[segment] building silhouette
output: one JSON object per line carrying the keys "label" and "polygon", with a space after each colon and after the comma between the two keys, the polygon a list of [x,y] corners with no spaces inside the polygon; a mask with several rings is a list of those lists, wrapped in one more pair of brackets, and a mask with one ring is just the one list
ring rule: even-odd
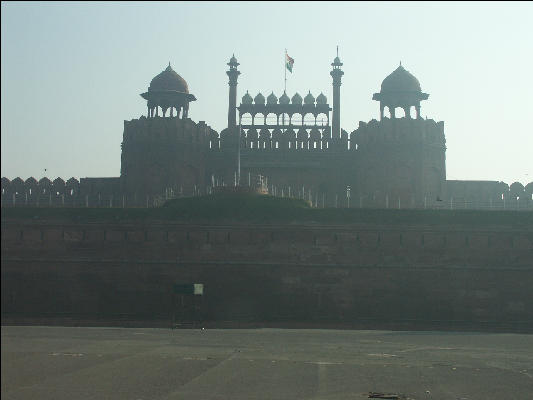
{"label": "building silhouette", "polygon": [[417,79],[401,65],[383,80],[380,91],[371,98],[380,104],[380,120],[360,121],[358,128],[349,134],[340,127],[342,63],[337,53],[332,65],[333,102],[331,107],[323,92],[315,98],[310,92],[303,97],[297,92],[290,96],[284,92],[278,97],[272,92],[266,98],[261,92],[253,97],[247,91],[237,106],[237,90],[240,65],[233,54],[228,63],[228,126],[219,133],[202,121],[196,122],[188,118],[189,104],[197,99],[189,90],[187,82],[169,66],[151,80],[147,92],[140,94],[147,102],[147,115],[124,123],[120,177],[110,178],[55,179],[2,179],[2,205],[151,206],[167,198],[211,193],[215,186],[250,185],[253,177],[262,176],[271,194],[303,198],[320,207],[357,207],[422,208],[439,206],[439,202],[476,205],[511,205],[513,201],[524,201],[531,207],[533,183],[523,186],[517,182],[510,185],[495,181],[450,181],[446,179],[446,142],[443,122],[421,118],[421,101],[429,99]]}

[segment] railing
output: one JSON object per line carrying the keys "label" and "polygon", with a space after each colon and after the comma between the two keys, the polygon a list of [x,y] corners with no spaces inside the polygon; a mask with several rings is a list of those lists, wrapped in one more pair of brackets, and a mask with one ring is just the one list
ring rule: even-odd
{"label": "railing", "polygon": [[[378,196],[366,195],[360,195],[346,191],[341,193],[323,192],[303,185],[296,187],[278,185],[263,175],[246,173],[241,176],[240,187],[252,187],[255,191],[277,197],[301,199],[306,201],[314,208],[368,208],[391,209],[429,209],[452,210],[525,211],[533,211],[533,199],[524,198],[514,199],[498,199],[476,200],[460,198],[452,198],[441,200],[431,200],[427,197],[420,201],[387,195]],[[167,189],[160,195],[93,194],[76,194],[72,195],[51,193],[30,196],[26,193],[4,193],[1,197],[1,207],[62,207],[121,208],[141,207],[145,208],[158,207],[171,199],[191,197],[213,194],[220,188],[236,186],[237,176],[229,184],[219,179],[212,179],[211,185],[203,187],[197,186],[188,191]]]}

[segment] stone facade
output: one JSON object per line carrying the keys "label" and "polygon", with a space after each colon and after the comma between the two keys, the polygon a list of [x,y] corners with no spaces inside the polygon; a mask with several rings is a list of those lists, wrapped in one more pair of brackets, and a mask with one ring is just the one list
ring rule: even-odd
{"label": "stone facade", "polygon": [[388,210],[388,214],[413,213],[409,223],[376,223],[330,224],[289,223],[283,224],[217,223],[206,225],[173,221],[101,221],[84,223],[58,218],[45,220],[2,218],[2,318],[66,316],[76,321],[87,319],[161,319],[169,322],[172,314],[172,284],[177,283],[204,283],[203,306],[198,318],[210,321],[228,321],[348,323],[399,321],[407,324],[419,322],[431,327],[454,327],[463,323],[480,330],[489,325],[533,330],[533,271],[532,267],[533,233],[532,224],[516,222],[517,213],[491,213],[467,212],[459,224],[436,218],[432,223],[418,223],[421,212]]}

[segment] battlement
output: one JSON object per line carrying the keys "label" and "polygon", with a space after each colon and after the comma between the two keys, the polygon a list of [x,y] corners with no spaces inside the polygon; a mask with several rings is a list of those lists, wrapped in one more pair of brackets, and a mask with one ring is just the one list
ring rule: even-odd
{"label": "battlement", "polygon": [[358,128],[351,133],[350,141],[352,150],[357,150],[362,147],[385,144],[388,143],[392,144],[404,142],[405,143],[410,143],[414,142],[429,145],[445,146],[444,121],[437,122],[432,119],[424,120],[425,119],[397,118],[394,119],[384,118],[380,122],[374,119],[367,123],[360,121]]}
{"label": "battlement", "polygon": [[124,121],[123,144],[129,142],[150,140],[151,141],[160,141],[175,140],[179,142],[207,145],[210,137],[214,131],[203,121],[195,122],[188,118],[183,119],[176,117],[159,117],[147,118],[143,116],[138,119],[134,119],[130,121]]}

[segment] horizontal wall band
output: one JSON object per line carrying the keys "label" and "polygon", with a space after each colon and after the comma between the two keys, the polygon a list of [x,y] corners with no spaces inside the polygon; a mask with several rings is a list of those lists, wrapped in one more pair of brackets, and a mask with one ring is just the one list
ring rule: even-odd
{"label": "horizontal wall band", "polygon": [[533,265],[525,265],[522,267],[485,267],[452,265],[448,266],[411,266],[397,265],[391,266],[379,265],[357,265],[344,263],[340,264],[299,263],[279,262],[232,261],[199,261],[145,260],[105,259],[100,260],[88,259],[35,259],[13,258],[1,258],[2,264],[7,262],[18,263],[39,263],[56,264],[60,263],[65,264],[71,263],[98,264],[121,264],[150,265],[174,265],[178,266],[209,265],[254,266],[277,267],[331,268],[352,269],[379,269],[412,270],[481,270],[506,272],[511,271],[533,272]]}

